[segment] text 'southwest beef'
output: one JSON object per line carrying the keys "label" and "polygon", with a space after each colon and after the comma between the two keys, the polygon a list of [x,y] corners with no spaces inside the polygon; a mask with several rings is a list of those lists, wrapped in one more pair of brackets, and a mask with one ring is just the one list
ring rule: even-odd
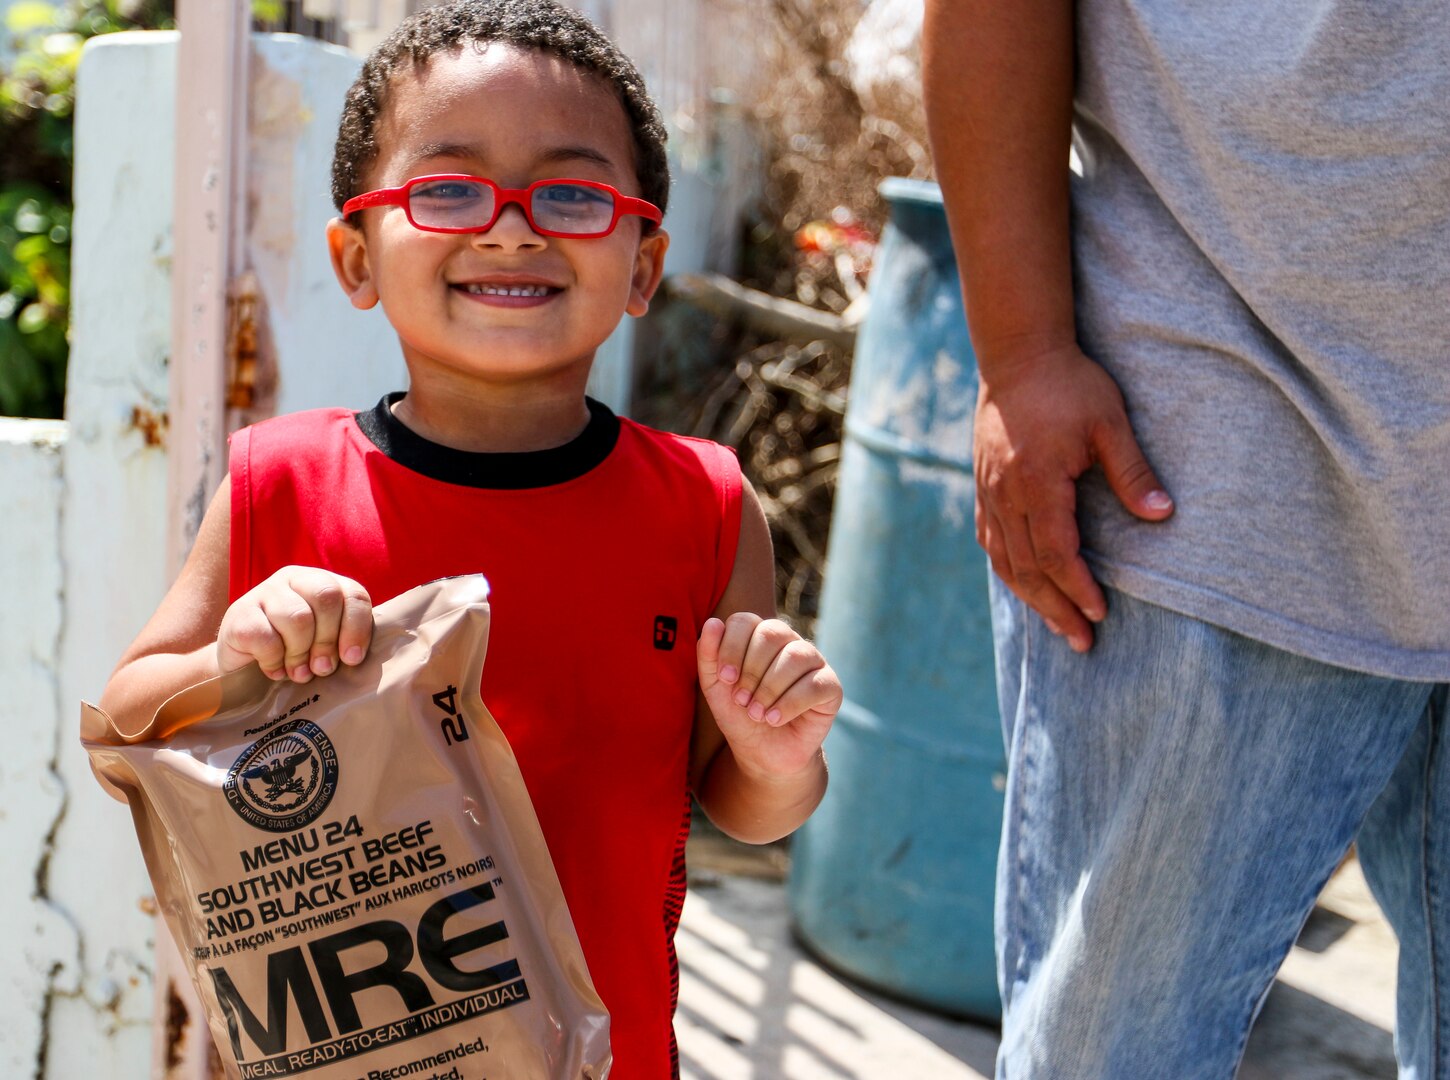
{"label": "text 'southwest beef'", "polygon": [[269,681],[254,665],[187,689],[164,704],[147,726],[130,732],[90,704],[83,705],[82,735],[94,769],[108,790],[127,800],[162,911],[192,973],[230,1078],[306,1075],[311,1080],[442,1075],[467,1080],[603,1080],[609,1069],[608,1016],[594,988],[526,789],[506,740],[478,696],[490,616],[484,579],[466,575],[422,585],[375,608],[376,629],[366,661],[304,685]]}

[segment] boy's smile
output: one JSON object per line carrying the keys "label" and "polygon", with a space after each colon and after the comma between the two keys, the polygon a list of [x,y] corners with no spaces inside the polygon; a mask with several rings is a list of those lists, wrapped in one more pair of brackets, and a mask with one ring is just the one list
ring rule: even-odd
{"label": "boy's smile", "polygon": [[483,275],[467,280],[453,282],[450,287],[471,300],[491,307],[512,308],[526,308],[542,306],[562,294],[564,286],[550,279],[531,274],[499,273]]}
{"label": "boy's smile", "polygon": [[457,284],[453,288],[462,289],[466,294],[492,306],[511,307],[525,307],[538,306],[560,293],[560,287],[544,282],[526,281],[516,276],[505,276],[495,281],[479,281]]}
{"label": "boy's smile", "polygon": [[[568,391],[580,401],[593,354],[625,313],[642,315],[659,281],[668,237],[659,229],[646,233],[640,217],[621,217],[612,233],[587,239],[536,233],[519,205],[508,204],[485,233],[437,233],[414,228],[401,206],[373,206],[329,227],[329,241],[338,275],[356,307],[382,305],[400,340],[411,378],[411,398],[438,390],[451,398],[475,396],[485,388]],[[633,137],[623,107],[608,83],[558,57],[495,43],[439,53],[395,76],[376,130],[378,153],[363,190],[398,186],[419,175],[466,174],[489,179],[502,188],[523,188],[540,179],[568,178],[607,184],[632,197],[639,194]]]}

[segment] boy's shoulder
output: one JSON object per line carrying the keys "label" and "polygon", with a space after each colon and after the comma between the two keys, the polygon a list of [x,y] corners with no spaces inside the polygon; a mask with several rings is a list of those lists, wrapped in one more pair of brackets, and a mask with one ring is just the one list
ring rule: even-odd
{"label": "boy's shoulder", "polygon": [[708,438],[681,434],[651,427],[628,417],[620,417],[619,422],[623,430],[629,430],[640,440],[663,451],[685,454],[696,457],[713,457],[724,456],[735,461],[735,451],[731,448]]}
{"label": "boy's shoulder", "polygon": [[336,461],[357,429],[356,410],[339,407],[325,407],[286,413],[257,421],[232,433],[229,439],[229,468],[234,485],[244,480],[248,483],[281,473],[309,473]]}
{"label": "boy's shoulder", "polygon": [[352,423],[357,414],[356,410],[338,406],[316,408],[285,413],[259,420],[238,430],[231,437],[232,443],[261,439],[268,442],[309,440],[316,435],[329,429],[344,430]]}
{"label": "boy's shoulder", "polygon": [[621,436],[640,448],[641,456],[654,458],[695,469],[704,468],[710,477],[720,481],[739,483],[740,467],[734,450],[710,439],[680,434],[653,428],[626,417],[619,417]]}

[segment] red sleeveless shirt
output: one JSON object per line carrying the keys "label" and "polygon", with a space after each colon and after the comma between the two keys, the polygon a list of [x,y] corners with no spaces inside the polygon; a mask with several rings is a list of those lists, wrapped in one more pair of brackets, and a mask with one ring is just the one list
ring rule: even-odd
{"label": "red sleeveless shirt", "polygon": [[711,442],[661,433],[617,417],[592,400],[586,431],[565,447],[527,454],[474,454],[422,440],[391,415],[392,395],[367,413],[328,408],[274,418],[238,432],[231,438],[231,595],[233,600],[287,564],[320,566],[361,582],[376,604],[420,583],[447,576],[481,571],[490,582],[493,619],[481,694],[511,743],[535,806],[597,990],[610,1011],[615,1080],[662,1080],[679,1075],[672,1020],[679,991],[673,939],[684,895],[684,845],[689,823],[687,767],[697,688],[694,642],[731,578],[740,524],[741,473],[731,452]]}

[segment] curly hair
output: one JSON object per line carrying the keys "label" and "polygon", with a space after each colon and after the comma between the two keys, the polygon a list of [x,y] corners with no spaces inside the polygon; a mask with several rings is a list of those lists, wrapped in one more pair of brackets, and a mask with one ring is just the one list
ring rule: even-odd
{"label": "curly hair", "polygon": [[670,181],[665,147],[666,133],[662,120],[635,65],[587,18],[553,0],[455,0],[411,15],[369,55],[345,98],[332,163],[332,195],[339,212],[347,200],[361,193],[364,174],[378,156],[377,125],[386,105],[393,76],[407,67],[424,65],[433,54],[469,43],[499,43],[556,56],[600,78],[611,87],[624,109],[634,139],[636,172],[643,198],[666,210]]}

